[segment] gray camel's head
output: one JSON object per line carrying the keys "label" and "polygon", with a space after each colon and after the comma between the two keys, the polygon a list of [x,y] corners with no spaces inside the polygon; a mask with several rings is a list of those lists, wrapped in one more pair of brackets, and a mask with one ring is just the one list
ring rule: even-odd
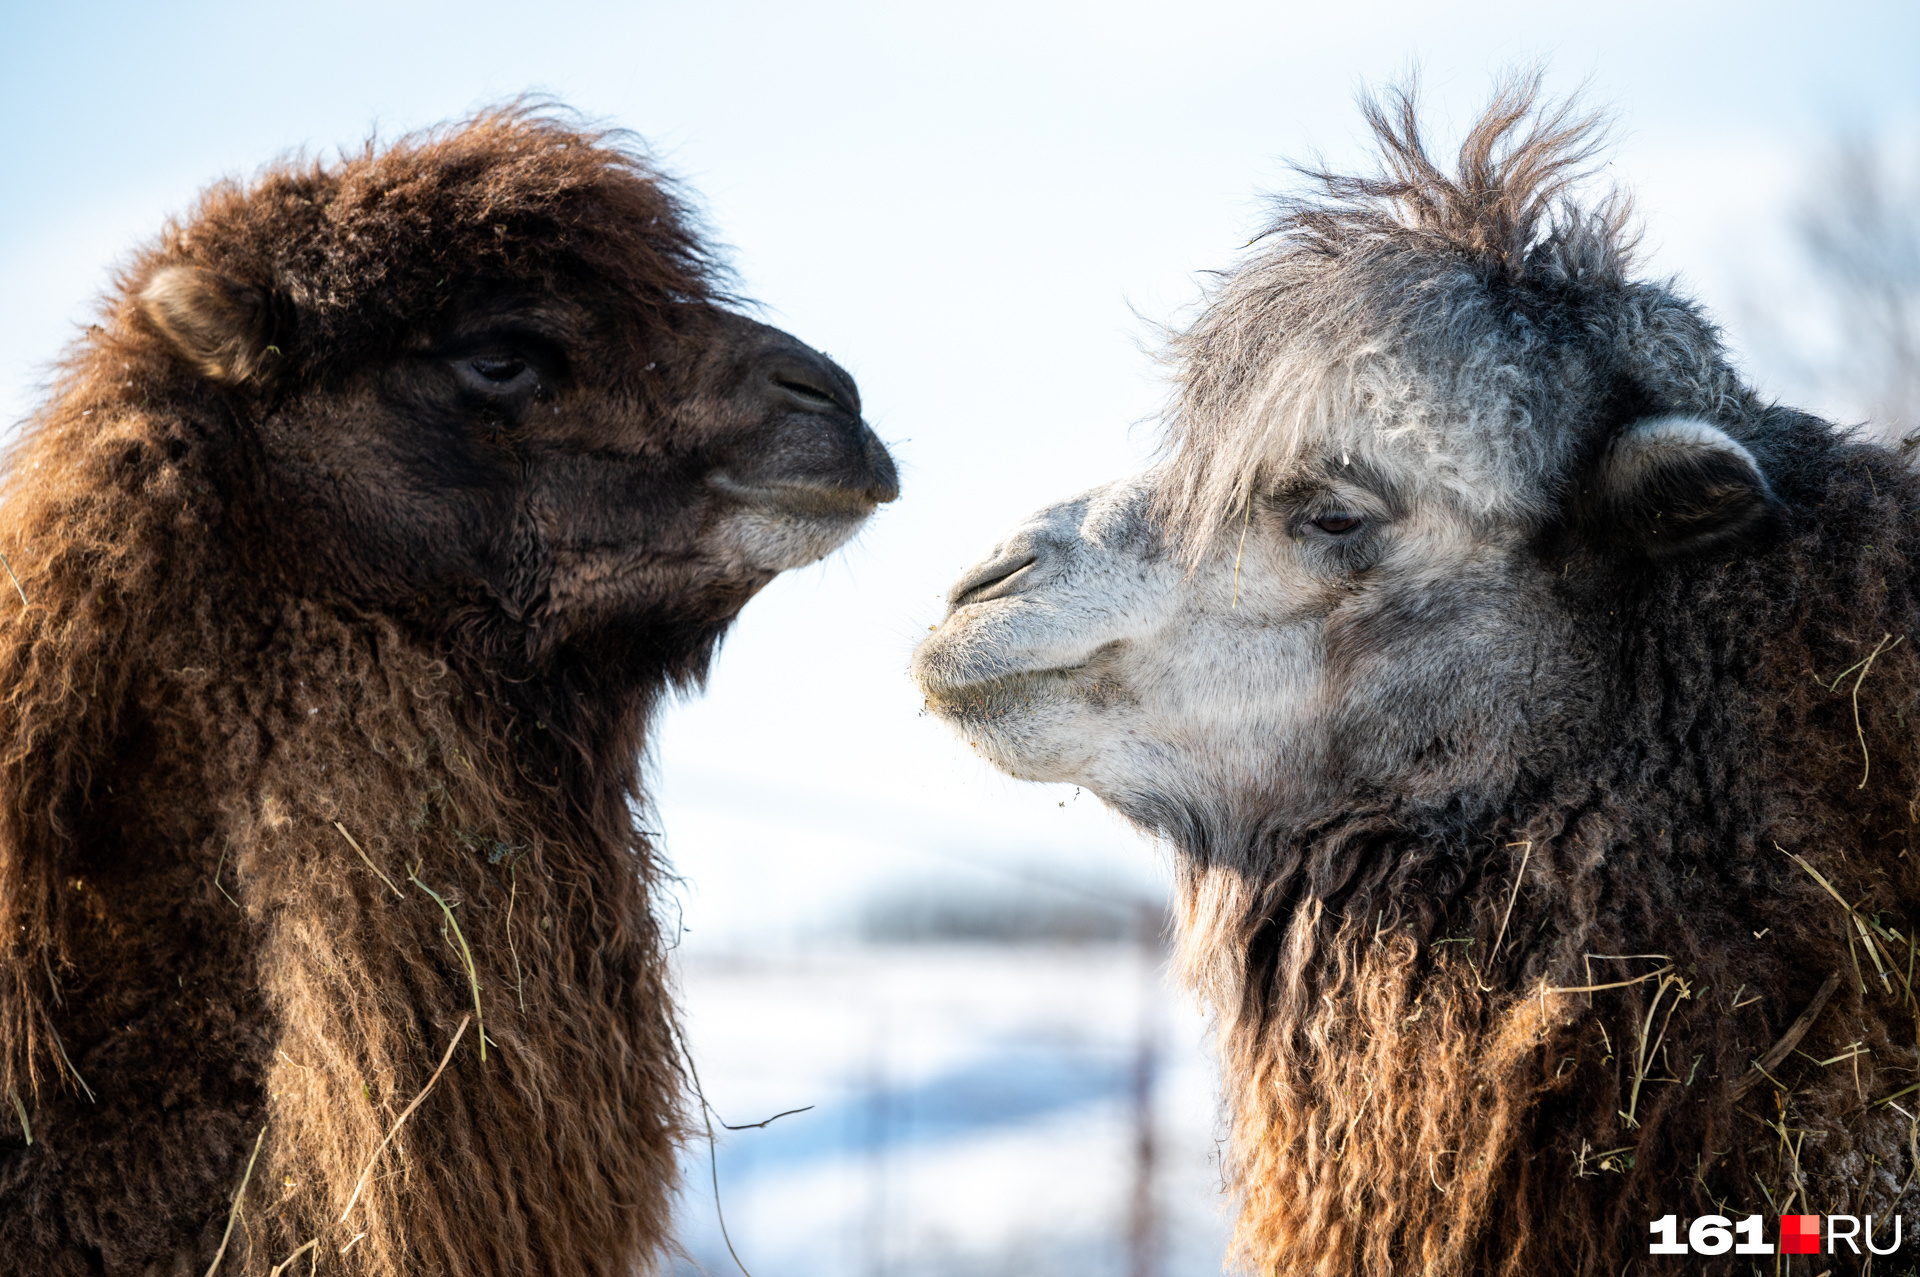
{"label": "gray camel's head", "polygon": [[1499,787],[1578,692],[1575,621],[1553,595],[1574,558],[1622,571],[1659,571],[1761,534],[1776,504],[1750,447],[1751,409],[1706,319],[1663,287],[1628,281],[1624,207],[1611,199],[1583,212],[1560,199],[1591,155],[1591,122],[1560,112],[1528,115],[1519,97],[1495,106],[1466,144],[1458,177],[1440,174],[1422,152],[1412,118],[1375,117],[1388,165],[1379,179],[1324,178],[1332,198],[1285,205],[1264,244],[1212,294],[1197,322],[1171,343],[1178,384],[1161,465],[1041,511],[1006,536],[951,589],[947,617],[916,651],[912,667],[931,707],[999,768],[1024,779],[1082,783],[1139,822],[1168,833],[1309,819],[1360,789],[1431,801]]}

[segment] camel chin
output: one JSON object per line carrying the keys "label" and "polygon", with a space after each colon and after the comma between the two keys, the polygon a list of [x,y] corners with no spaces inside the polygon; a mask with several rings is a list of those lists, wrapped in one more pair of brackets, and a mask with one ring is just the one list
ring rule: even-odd
{"label": "camel chin", "polygon": [[716,539],[729,546],[742,571],[774,573],[803,567],[823,559],[855,537],[879,503],[864,492],[766,489],[747,490],[719,475],[709,479],[710,485],[737,498],[739,503],[722,518]]}
{"label": "camel chin", "polygon": [[764,432],[754,451],[708,473],[704,484],[722,506],[715,537],[747,572],[775,573],[809,565],[836,551],[856,534],[879,505],[895,500],[899,492],[897,473],[886,449],[860,419],[857,393],[850,379],[824,356],[808,350],[804,363],[791,355],[769,369],[768,379],[777,412],[773,428]]}

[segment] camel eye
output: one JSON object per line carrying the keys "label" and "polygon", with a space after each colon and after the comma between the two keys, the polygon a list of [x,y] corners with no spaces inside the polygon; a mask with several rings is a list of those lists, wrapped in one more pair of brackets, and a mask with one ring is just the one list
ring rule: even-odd
{"label": "camel eye", "polygon": [[540,390],[542,379],[541,370],[519,354],[496,349],[485,353],[459,356],[450,361],[451,368],[460,384],[468,393],[480,396],[488,402],[517,401]]}
{"label": "camel eye", "polygon": [[1311,526],[1323,533],[1334,536],[1342,536],[1357,530],[1364,522],[1359,516],[1343,513],[1329,513],[1315,518],[1311,522]]}
{"label": "camel eye", "polygon": [[528,369],[524,360],[512,357],[481,356],[468,360],[468,366],[482,379],[496,385],[504,385],[514,382]]}

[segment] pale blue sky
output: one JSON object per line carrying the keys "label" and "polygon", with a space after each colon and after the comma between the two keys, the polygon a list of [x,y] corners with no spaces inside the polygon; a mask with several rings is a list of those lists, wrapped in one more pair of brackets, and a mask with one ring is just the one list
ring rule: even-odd
{"label": "pale blue sky", "polygon": [[0,17],[0,106],[14,126],[0,137],[0,421],[30,412],[44,371],[122,255],[209,180],[298,147],[319,155],[535,90],[640,134],[692,188],[766,317],[837,356],[860,379],[872,421],[901,458],[906,494],[844,555],[778,582],[744,614],[705,699],[674,710],[661,737],[658,795],[671,849],[691,878],[686,912],[699,942],[806,931],[842,915],[852,894],[893,877],[964,875],[954,857],[1010,861],[1070,874],[1151,877],[1155,855],[1084,798],[993,778],[918,709],[903,666],[949,580],[1027,510],[1137,467],[1151,450],[1160,386],[1143,344],[1197,294],[1200,270],[1226,265],[1260,222],[1259,193],[1283,184],[1287,156],[1353,163],[1359,131],[1353,93],[1422,66],[1436,133],[1451,138],[1502,68],[1542,60],[1557,91],[1577,86],[1618,113],[1612,178],[1637,192],[1653,273],[1672,273],[1728,319],[1780,269],[1781,219],[1808,153],[1841,126],[1912,137],[1920,127],[1920,4],[1315,5],[1099,4],[332,4],[307,8],[236,3],[27,6],[15,0]]}

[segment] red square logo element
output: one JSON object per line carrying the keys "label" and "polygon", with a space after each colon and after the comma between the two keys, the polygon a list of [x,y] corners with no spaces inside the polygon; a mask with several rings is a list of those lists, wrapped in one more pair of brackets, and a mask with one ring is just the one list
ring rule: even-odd
{"label": "red square logo element", "polygon": [[1819,1254],[1820,1215],[1783,1215],[1781,1219],[1781,1232],[1780,1253],[1785,1254]]}

